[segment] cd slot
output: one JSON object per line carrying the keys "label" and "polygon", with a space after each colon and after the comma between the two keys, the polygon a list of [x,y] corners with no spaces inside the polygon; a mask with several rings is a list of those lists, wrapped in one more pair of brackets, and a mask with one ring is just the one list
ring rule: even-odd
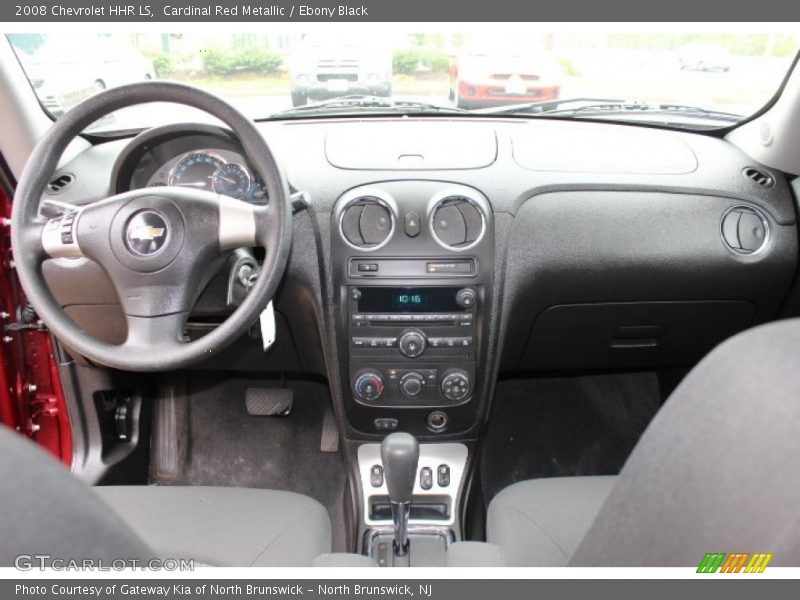
{"label": "cd slot", "polygon": [[[416,325],[423,323],[433,323],[444,326],[455,326],[457,322],[456,319],[441,319],[421,320],[417,318],[412,318],[412,315],[408,315],[407,318],[401,319],[369,320],[369,324],[372,326],[393,326]],[[427,315],[413,315],[413,317],[425,316]]]}
{"label": "cd slot", "polygon": [[406,314],[402,313],[386,314],[375,314],[357,313],[352,315],[352,324],[357,327],[370,326],[417,326],[426,324],[444,326],[454,326],[458,325],[471,326],[473,322],[473,313],[465,312],[463,313],[424,313]]}

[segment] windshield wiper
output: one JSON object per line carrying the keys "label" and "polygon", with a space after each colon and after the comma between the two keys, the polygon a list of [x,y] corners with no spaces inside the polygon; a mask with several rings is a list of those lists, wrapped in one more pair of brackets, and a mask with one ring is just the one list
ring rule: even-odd
{"label": "windshield wiper", "polygon": [[463,109],[425,102],[412,100],[363,95],[351,95],[295,107],[273,113],[270,117],[283,117],[295,115],[325,114],[339,112],[348,112],[362,109],[405,113],[406,112],[422,113],[429,112],[444,112],[465,113],[470,112]]}
{"label": "windshield wiper", "polygon": [[742,115],[695,106],[675,103],[663,103],[635,100],[610,99],[598,98],[575,98],[564,100],[554,100],[491,108],[472,111],[473,113],[488,114],[507,114],[598,116],[607,115],[636,114],[671,115],[702,118],[735,122],[743,119]]}

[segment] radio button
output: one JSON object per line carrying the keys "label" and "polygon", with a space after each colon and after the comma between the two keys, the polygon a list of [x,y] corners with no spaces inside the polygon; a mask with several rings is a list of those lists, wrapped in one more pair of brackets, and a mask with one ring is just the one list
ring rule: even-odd
{"label": "radio button", "polygon": [[381,346],[382,344],[382,339],[380,338],[367,338],[367,346],[371,348],[377,348]]}
{"label": "radio button", "polygon": [[468,288],[464,288],[458,291],[455,298],[457,304],[463,308],[471,308],[475,304],[477,300],[477,296],[474,290]]}
{"label": "radio button", "polygon": [[360,338],[352,338],[352,346],[358,348],[367,346],[366,345],[366,338],[362,338],[358,337]]}
{"label": "radio button", "polygon": [[423,333],[417,330],[410,330],[403,333],[398,340],[398,346],[401,353],[407,357],[411,358],[415,358],[419,356],[425,351],[426,345],[426,339]]}
{"label": "radio button", "polygon": [[383,338],[382,341],[382,345],[387,348],[393,348],[397,346],[397,338],[395,337],[390,337],[388,338]]}

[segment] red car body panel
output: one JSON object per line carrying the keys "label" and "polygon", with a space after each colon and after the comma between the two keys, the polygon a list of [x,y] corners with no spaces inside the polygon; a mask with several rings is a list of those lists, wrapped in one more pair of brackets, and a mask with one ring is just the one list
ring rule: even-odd
{"label": "red car body panel", "polygon": [[537,85],[527,85],[523,93],[507,95],[505,85],[471,83],[463,80],[459,82],[459,96],[474,106],[481,104],[487,106],[495,106],[501,104],[513,104],[557,99],[560,92],[560,85],[541,86]]}
{"label": "red car body panel", "polygon": [[[4,192],[0,189],[0,252],[0,321],[3,330],[0,345],[0,422],[32,439],[67,466],[72,464],[72,438],[68,414],[49,331],[36,319],[24,318],[20,308],[27,306],[27,300],[14,271],[8,221],[11,211],[11,204]],[[28,317],[34,314],[28,311]]]}
{"label": "red car body panel", "polygon": [[488,50],[486,54],[476,55],[465,54],[454,59],[450,71],[450,81],[451,97],[456,91],[460,105],[473,108],[552,100],[559,98],[561,85],[559,69],[556,63],[548,54],[540,52],[513,55],[501,53],[493,56]]}

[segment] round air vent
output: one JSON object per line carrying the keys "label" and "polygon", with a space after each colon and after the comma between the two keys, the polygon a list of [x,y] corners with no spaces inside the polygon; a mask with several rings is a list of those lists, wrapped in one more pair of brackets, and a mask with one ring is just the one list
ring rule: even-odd
{"label": "round air vent", "polygon": [[431,214],[431,227],[434,237],[439,244],[449,249],[458,250],[465,250],[477,244],[483,236],[485,228],[485,219],[482,211],[474,201],[468,198],[460,196],[451,196],[438,201]]}
{"label": "round air vent", "polygon": [[342,236],[351,246],[363,250],[373,250],[381,247],[389,241],[394,229],[394,217],[392,211],[386,203],[378,198],[370,196],[365,196],[352,201],[348,205],[344,210],[341,217],[340,226]]}
{"label": "round air vent", "polygon": [[722,237],[726,245],[735,252],[741,254],[752,254],[762,248],[766,243],[769,231],[767,218],[754,208],[742,206],[729,209],[723,216],[721,224]]}

